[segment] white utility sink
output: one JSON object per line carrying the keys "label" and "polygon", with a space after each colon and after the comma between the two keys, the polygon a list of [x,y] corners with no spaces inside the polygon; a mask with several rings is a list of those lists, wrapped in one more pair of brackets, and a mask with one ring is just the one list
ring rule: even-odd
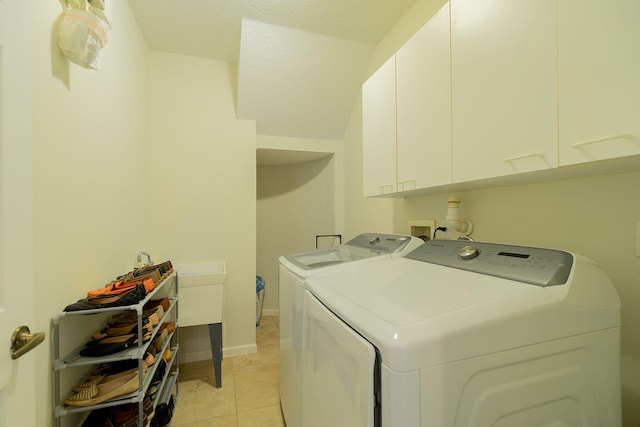
{"label": "white utility sink", "polygon": [[179,326],[187,326],[222,323],[223,296],[223,287],[226,277],[226,262],[221,262],[207,263],[179,264],[175,266],[178,277],[180,308]]}
{"label": "white utility sink", "polygon": [[219,263],[208,263],[190,264],[178,265],[176,269],[180,278],[180,287],[192,287],[213,284],[224,283],[226,276],[226,265],[223,261]]}

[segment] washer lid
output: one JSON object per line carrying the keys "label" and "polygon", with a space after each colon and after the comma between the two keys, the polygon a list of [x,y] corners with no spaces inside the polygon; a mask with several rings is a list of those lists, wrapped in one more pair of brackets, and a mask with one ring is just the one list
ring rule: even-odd
{"label": "washer lid", "polygon": [[301,274],[328,267],[378,256],[407,253],[422,244],[422,240],[412,236],[377,233],[362,233],[340,247],[315,250],[281,257],[281,261],[286,260],[285,264],[291,269],[302,270]]}
{"label": "washer lid", "polygon": [[578,283],[572,280],[576,273],[576,265],[582,265],[581,258],[577,258],[567,284],[545,287],[410,259],[389,257],[366,263],[359,263],[345,270],[326,272],[307,279],[306,286],[322,303],[379,349],[385,365],[399,372],[412,370],[607,328],[619,326],[619,300],[606,276],[593,269],[594,265],[585,263],[585,274]]}

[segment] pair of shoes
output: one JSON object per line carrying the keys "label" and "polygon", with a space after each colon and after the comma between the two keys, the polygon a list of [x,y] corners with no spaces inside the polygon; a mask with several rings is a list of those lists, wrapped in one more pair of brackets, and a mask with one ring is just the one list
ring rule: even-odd
{"label": "pair of shoes", "polygon": [[165,297],[161,299],[151,300],[146,303],[143,308],[145,310],[151,309],[156,307],[160,305],[163,309],[165,312],[169,310],[170,305],[170,301],[169,298]]}
{"label": "pair of shoes", "polygon": [[110,412],[107,407],[107,409],[100,409],[92,411],[82,424],[81,427],[115,427],[111,421]]}
{"label": "pair of shoes", "polygon": [[137,281],[149,278],[153,280],[154,284],[157,285],[162,281],[162,275],[160,271],[156,269],[152,270],[145,271],[135,270],[122,277],[121,280],[130,281]]}
{"label": "pair of shoes", "polygon": [[153,278],[141,277],[129,281],[125,280],[116,281],[109,284],[107,287],[89,291],[87,297],[91,303],[93,299],[97,299],[114,297],[123,293],[142,283],[145,287],[147,293],[152,291],[155,286]]}
{"label": "pair of shoes", "polygon": [[156,385],[157,386],[162,380],[165,374],[166,370],[166,363],[164,359],[160,359],[156,368],[156,370],[152,378],[151,383],[152,385]]}
{"label": "pair of shoes", "polygon": [[148,367],[154,364],[155,362],[155,356],[151,352],[147,351],[144,356],[143,363],[144,366]]}
{"label": "pair of shoes", "polygon": [[94,383],[81,389],[81,391],[74,393],[64,400],[64,404],[70,406],[83,407],[96,405],[122,396],[133,392],[137,390],[139,385],[138,369],[116,378],[109,380],[107,376],[102,382]]}
{"label": "pair of shoes", "polygon": [[168,426],[171,422],[173,412],[167,403],[161,403],[156,407],[155,412],[154,418],[156,421],[158,426]]}
{"label": "pair of shoes", "polygon": [[138,361],[135,359],[128,359],[114,362],[102,363],[92,370],[87,378],[88,380],[93,379],[100,376],[105,376],[117,374],[127,371],[131,370],[138,367]]}
{"label": "pair of shoes", "polygon": [[[139,408],[137,403],[131,403],[110,408],[111,415],[111,419],[115,427],[138,427],[139,413]],[[150,398],[145,398],[143,401],[143,426],[147,425],[148,418],[153,412],[153,405]]]}
{"label": "pair of shoes", "polygon": [[[129,326],[122,328],[114,328],[114,331],[121,331],[121,333],[113,334],[105,334],[102,338],[94,339],[93,337],[100,335],[97,333],[92,334],[92,339],[84,345],[88,347],[99,343],[110,342],[115,342],[119,340],[117,338],[132,334],[137,336],[138,333],[137,324],[132,325],[134,326]],[[153,331],[154,325],[147,320],[142,326],[142,332],[143,336],[149,334]]]}
{"label": "pair of shoes", "polygon": [[78,301],[65,307],[64,312],[90,310],[114,307],[128,306],[137,304],[146,297],[147,291],[143,283],[142,283],[112,298],[94,298],[90,301],[86,298]]}
{"label": "pair of shoes", "polygon": [[[85,381],[77,385],[72,390],[77,393],[81,392],[85,389],[93,387],[94,385],[103,384],[117,380],[123,377],[126,377],[138,371],[138,366],[126,370],[108,375],[102,375],[92,376],[88,377]],[[148,369],[148,365],[143,361],[143,374]]]}
{"label": "pair of shoes", "polygon": [[168,334],[170,334],[174,332],[176,327],[176,323],[173,321],[169,321],[171,322],[164,322],[160,327],[159,331],[165,330],[166,329]]}
{"label": "pair of shoes", "polygon": [[[91,337],[93,341],[112,336],[116,336],[128,334],[137,332],[138,322],[134,320],[134,322],[119,323],[109,324],[100,330],[93,333]],[[142,323],[143,329],[149,322],[149,318],[142,318]]]}
{"label": "pair of shoes", "polygon": [[160,274],[163,279],[167,276],[173,272],[173,269],[171,261],[166,261],[159,264],[144,267],[137,269],[133,272],[134,276],[137,274],[143,274],[147,271],[157,270]]}
{"label": "pair of shoes", "polygon": [[[123,312],[116,315],[110,317],[106,323],[111,324],[132,323],[138,321],[138,315],[137,311],[133,310],[128,310]],[[161,305],[156,307],[148,309],[144,309],[142,316],[143,319],[148,319],[153,326],[157,325],[164,315],[164,310]]]}
{"label": "pair of shoes", "polygon": [[[115,337],[108,337],[94,343],[88,343],[90,344],[80,351],[80,355],[87,357],[100,357],[117,353],[137,344],[139,342],[137,334],[129,334]],[[143,337],[143,343],[148,342],[151,338],[151,332],[147,332]]]}
{"label": "pair of shoes", "polygon": [[151,346],[155,347],[156,353],[158,353],[162,350],[165,343],[167,339],[168,335],[167,329],[162,329],[162,330],[158,332],[155,338],[152,342]]}

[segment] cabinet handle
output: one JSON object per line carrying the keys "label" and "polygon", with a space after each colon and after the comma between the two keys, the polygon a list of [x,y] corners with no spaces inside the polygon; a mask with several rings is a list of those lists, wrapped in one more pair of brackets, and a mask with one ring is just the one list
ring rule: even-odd
{"label": "cabinet handle", "polygon": [[378,186],[381,190],[381,194],[385,194],[384,189],[386,187],[390,187],[391,189],[390,193],[391,192],[393,192],[393,184],[383,184]]}
{"label": "cabinet handle", "polygon": [[629,134],[618,134],[620,135],[615,135],[598,138],[579,142],[575,143],[570,146],[573,148],[580,148],[584,146],[602,142],[618,139],[633,139],[633,135]]}
{"label": "cabinet handle", "polygon": [[535,157],[543,157],[545,156],[541,153],[528,153],[520,155],[506,158],[503,159],[504,162],[509,163],[518,160],[526,158]]}
{"label": "cabinet handle", "polygon": [[398,181],[398,185],[403,187],[402,188],[404,191],[404,184],[406,183],[413,182],[415,187],[416,180],[414,179],[406,179],[408,180]]}

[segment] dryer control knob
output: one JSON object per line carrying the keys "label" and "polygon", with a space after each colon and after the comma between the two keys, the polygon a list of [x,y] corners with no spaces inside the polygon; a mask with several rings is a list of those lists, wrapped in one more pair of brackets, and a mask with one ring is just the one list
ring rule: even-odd
{"label": "dryer control knob", "polygon": [[368,242],[371,246],[372,245],[376,244],[380,242],[380,240],[379,236],[369,237]]}
{"label": "dryer control knob", "polygon": [[470,260],[476,258],[480,253],[479,249],[477,247],[470,245],[466,246],[464,246],[458,253],[458,255],[459,259],[464,260]]}

